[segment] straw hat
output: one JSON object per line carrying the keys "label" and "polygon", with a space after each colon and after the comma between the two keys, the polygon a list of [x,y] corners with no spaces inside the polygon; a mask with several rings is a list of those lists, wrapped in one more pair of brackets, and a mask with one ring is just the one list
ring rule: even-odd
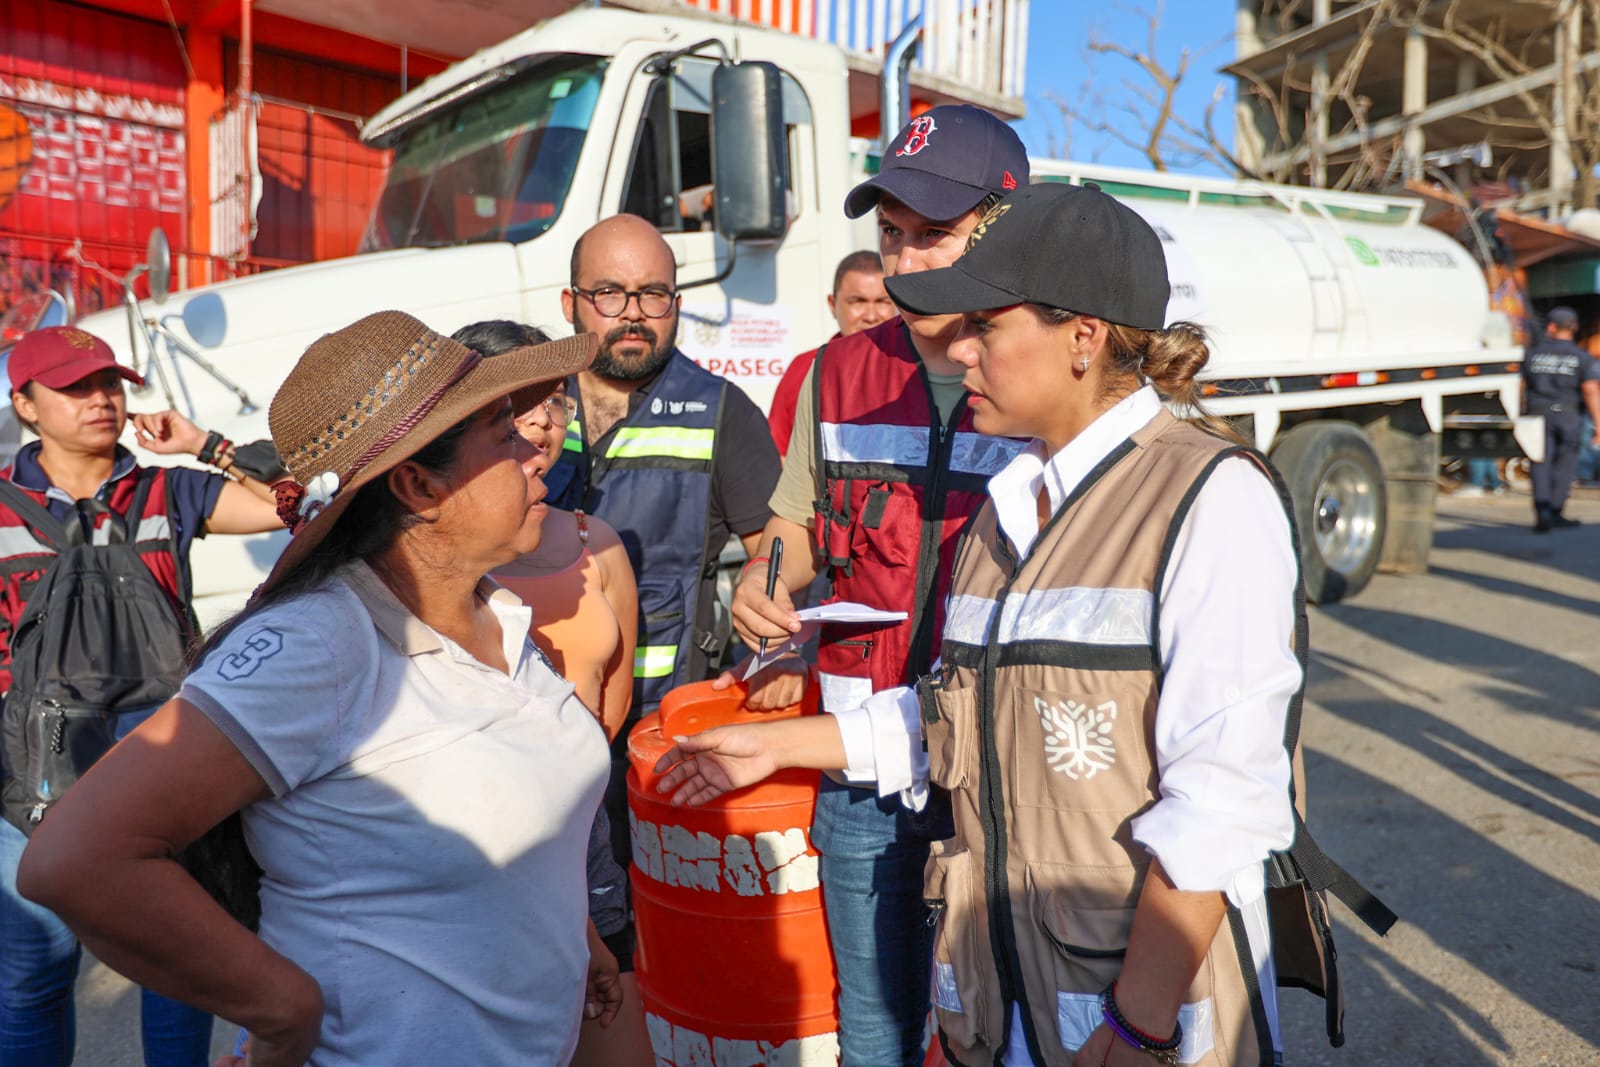
{"label": "straw hat", "polygon": [[418,452],[454,425],[496,399],[543,384],[547,395],[561,381],[589,364],[597,347],[596,336],[586,333],[540,345],[515,349],[487,359],[400,311],[380,311],[312,343],[270,403],[269,422],[274,445],[304,494],[289,493],[288,512],[279,507],[294,535],[257,595],[284,577],[324,539],[359,489]]}

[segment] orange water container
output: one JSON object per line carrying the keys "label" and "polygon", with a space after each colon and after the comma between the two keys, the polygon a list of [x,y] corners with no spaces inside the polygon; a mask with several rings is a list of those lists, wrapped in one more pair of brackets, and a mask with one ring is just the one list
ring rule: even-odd
{"label": "orange water container", "polygon": [[683,686],[667,694],[658,713],[643,718],[630,734],[629,813],[632,847],[631,881],[638,936],[635,965],[657,1067],[834,1067],[838,1059],[835,970],[828,942],[818,875],[818,856],[809,841],[818,772],[786,771],[700,807],[674,807],[656,788],[655,764],[677,738],[729,723],[770,721],[817,713],[817,687],[813,682],[801,703],[778,712],[747,711],[743,685],[715,693],[708,682]]}

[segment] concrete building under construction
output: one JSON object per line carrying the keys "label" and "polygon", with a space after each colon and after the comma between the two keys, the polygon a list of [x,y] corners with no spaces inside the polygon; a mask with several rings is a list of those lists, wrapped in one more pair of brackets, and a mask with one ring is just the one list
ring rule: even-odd
{"label": "concrete building under construction", "polygon": [[1430,220],[1478,252],[1501,304],[1524,336],[1539,307],[1558,301],[1580,304],[1592,326],[1600,321],[1600,116],[1600,0],[1237,0],[1237,55],[1224,71],[1237,79],[1236,156],[1243,171],[1269,180],[1355,190],[1409,190],[1430,200]]}
{"label": "concrete building under construction", "polygon": [[1592,110],[1600,105],[1600,4],[1582,0],[1238,0],[1236,60],[1226,68],[1238,84],[1237,151],[1248,169],[1292,182],[1363,189],[1440,175],[1519,211],[1563,216],[1580,207],[1595,207],[1594,156],[1600,145]]}

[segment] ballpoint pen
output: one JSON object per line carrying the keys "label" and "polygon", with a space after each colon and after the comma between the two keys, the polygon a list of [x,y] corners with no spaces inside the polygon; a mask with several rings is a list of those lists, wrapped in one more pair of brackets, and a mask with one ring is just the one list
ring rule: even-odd
{"label": "ballpoint pen", "polygon": [[[776,590],[776,584],[783,557],[783,543],[781,538],[774,537],[770,551],[769,569],[766,584],[766,598],[771,602]],[[758,653],[758,658],[766,654],[768,642],[768,638],[763,636],[760,641]]]}

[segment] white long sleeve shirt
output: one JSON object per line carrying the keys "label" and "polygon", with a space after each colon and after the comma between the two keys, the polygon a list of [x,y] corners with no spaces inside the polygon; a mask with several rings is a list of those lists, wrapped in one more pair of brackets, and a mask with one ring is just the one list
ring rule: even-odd
{"label": "white long sleeve shirt", "polygon": [[[1230,458],[1219,465],[1200,492],[1180,529],[1161,593],[1163,683],[1156,714],[1155,743],[1161,799],[1132,821],[1133,838],[1156,857],[1180,891],[1224,891],[1231,902],[1245,910],[1259,969],[1271,978],[1263,901],[1265,856],[1292,843],[1293,821],[1288,795],[1291,768],[1283,743],[1286,709],[1301,677],[1293,649],[1293,596],[1297,572],[1286,516],[1272,483],[1246,458]],[[1023,558],[1032,550],[1040,529],[1036,500],[1043,487],[1054,512],[1105,456],[1159,413],[1162,401],[1146,386],[1114,406],[1053,456],[1036,440],[989,482],[1000,528]],[[860,707],[837,713],[852,782],[877,782],[879,796],[899,792],[909,807],[926,802],[928,767],[914,691],[903,688],[880,692]]]}

